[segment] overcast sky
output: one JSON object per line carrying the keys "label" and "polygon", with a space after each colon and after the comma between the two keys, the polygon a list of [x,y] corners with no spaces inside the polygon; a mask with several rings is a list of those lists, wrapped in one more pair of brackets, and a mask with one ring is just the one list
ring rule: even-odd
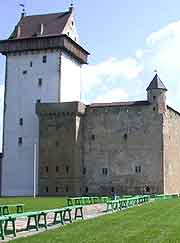
{"label": "overcast sky", "polygon": [[[75,0],[75,6],[76,20],[82,46],[90,52],[89,65],[83,69],[83,83],[82,98],[85,103],[96,102],[130,100],[139,100],[146,99],[146,88],[154,75],[154,69],[158,70],[158,74],[168,89],[167,96],[167,103],[180,111],[180,104],[179,100],[180,90],[180,60],[180,0],[153,0],[149,1],[143,0],[128,0],[124,1],[120,0]],[[0,39],[4,39],[9,36],[20,17],[21,10],[18,3],[24,3],[28,15],[44,13],[60,12],[68,9],[70,0],[37,0],[12,0],[0,0]],[[0,112],[2,113],[5,61],[4,57],[0,55]],[[0,135],[2,128],[2,121],[0,127]]]}

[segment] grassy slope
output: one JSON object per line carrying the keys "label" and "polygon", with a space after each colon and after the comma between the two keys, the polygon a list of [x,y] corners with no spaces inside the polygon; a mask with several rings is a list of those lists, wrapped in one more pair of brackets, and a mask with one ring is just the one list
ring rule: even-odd
{"label": "grassy slope", "polygon": [[0,198],[0,205],[5,204],[11,204],[22,203],[26,204],[24,206],[25,211],[34,211],[43,209],[58,208],[62,207],[66,205],[66,200],[65,198],[57,197],[38,197],[34,199],[35,198],[29,197],[8,197],[10,198],[6,197],[8,198]]}
{"label": "grassy slope", "polygon": [[169,200],[161,200],[138,207],[133,208],[117,213],[100,217],[95,219],[84,221],[79,221],[79,222],[61,227],[55,230],[51,230],[32,237],[24,238],[12,241],[18,243],[90,243],[126,243],[124,242],[133,243],[141,243],[145,242],[150,243],[155,243],[166,242],[171,243],[180,242],[180,199],[171,199]]}

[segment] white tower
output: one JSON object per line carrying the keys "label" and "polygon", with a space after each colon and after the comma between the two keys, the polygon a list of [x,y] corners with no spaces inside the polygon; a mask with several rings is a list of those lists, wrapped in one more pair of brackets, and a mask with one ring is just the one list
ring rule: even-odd
{"label": "white tower", "polygon": [[78,36],[76,31],[73,7],[69,7],[69,11],[60,13],[52,14],[28,16],[23,15],[14,30],[9,39],[0,41],[0,52],[6,56],[6,70],[5,91],[4,114],[3,145],[2,176],[1,174],[1,194],[5,196],[28,195],[33,195],[33,168],[34,144],[38,142],[38,119],[35,113],[36,102],[51,102],[74,101],[80,100],[81,66],[87,63],[88,52],[81,47],[78,43]]}

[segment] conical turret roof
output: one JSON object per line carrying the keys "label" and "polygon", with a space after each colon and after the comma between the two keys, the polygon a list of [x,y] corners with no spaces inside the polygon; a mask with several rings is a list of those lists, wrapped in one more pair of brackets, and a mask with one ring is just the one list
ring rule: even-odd
{"label": "conical turret roof", "polygon": [[161,89],[167,91],[167,89],[163,83],[160,79],[158,75],[156,74],[153,79],[149,85],[146,90],[149,91],[147,90],[154,89]]}

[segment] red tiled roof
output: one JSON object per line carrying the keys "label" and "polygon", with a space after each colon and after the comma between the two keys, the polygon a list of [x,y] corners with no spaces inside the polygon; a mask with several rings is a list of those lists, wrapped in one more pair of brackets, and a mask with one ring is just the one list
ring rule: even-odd
{"label": "red tiled roof", "polygon": [[20,27],[20,36],[17,38],[30,38],[33,36],[39,36],[40,34],[41,26],[43,23],[43,34],[40,36],[44,36],[57,35],[62,34],[62,32],[71,14],[71,12],[63,12],[61,13],[49,14],[41,15],[25,16],[20,20],[12,34],[11,34],[9,38],[12,39],[16,39],[17,37],[18,27]]}

